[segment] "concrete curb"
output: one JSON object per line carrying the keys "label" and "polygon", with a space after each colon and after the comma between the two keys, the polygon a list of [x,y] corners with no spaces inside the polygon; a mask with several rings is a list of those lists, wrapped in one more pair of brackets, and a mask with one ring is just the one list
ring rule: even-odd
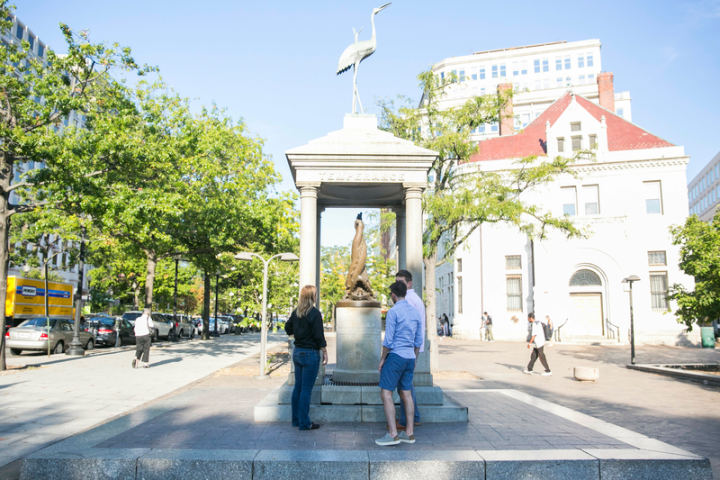
{"label": "concrete curb", "polygon": [[625,366],[629,369],[679,378],[693,381],[717,387],[720,387],[720,376],[704,373],[700,371],[694,371],[682,370],[678,368],[672,368],[666,365],[652,364],[636,364]]}
{"label": "concrete curb", "polygon": [[145,480],[180,478],[191,480],[220,479],[275,480],[305,478],[321,479],[376,480],[388,478],[403,480],[435,480],[468,478],[489,480],[504,479],[546,478],[576,480],[624,479],[645,480],[674,480],[681,478],[712,480],[712,469],[708,459],[632,449],[618,450],[586,450],[424,451],[396,451],[390,449],[379,451],[349,450],[200,450],[92,449],[71,452],[37,453],[23,460],[21,480],[37,479],[102,480],[108,479]]}

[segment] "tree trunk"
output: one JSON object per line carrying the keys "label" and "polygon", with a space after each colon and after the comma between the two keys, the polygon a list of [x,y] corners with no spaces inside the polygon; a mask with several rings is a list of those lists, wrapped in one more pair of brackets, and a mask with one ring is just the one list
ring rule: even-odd
{"label": "tree trunk", "polygon": [[139,284],[134,282],[133,287],[134,292],[133,305],[133,309],[137,311],[139,308]]}
{"label": "tree trunk", "polygon": [[436,272],[437,254],[433,253],[430,257],[424,257],[423,260],[425,267],[426,326],[426,332],[430,345],[430,368],[431,374],[440,370],[439,364],[437,328],[436,309]]}
{"label": "tree trunk", "polygon": [[[11,222],[11,218],[7,213],[8,202],[6,198],[0,195],[0,298],[6,298],[7,294],[7,277],[9,266],[9,233]],[[6,321],[6,311],[4,303],[0,309],[2,311],[0,314],[0,371],[6,370],[6,348],[5,343]]]}
{"label": "tree trunk", "polygon": [[144,308],[150,308],[152,311],[153,290],[155,273],[157,261],[157,258],[154,252],[146,251],[147,261],[146,281],[145,292],[145,299]]}
{"label": "tree trunk", "polygon": [[210,296],[212,288],[210,274],[206,271],[204,274],[204,281],[203,304],[203,309],[202,320],[203,324],[202,337],[203,340],[207,340],[210,338],[209,325],[210,300]]}

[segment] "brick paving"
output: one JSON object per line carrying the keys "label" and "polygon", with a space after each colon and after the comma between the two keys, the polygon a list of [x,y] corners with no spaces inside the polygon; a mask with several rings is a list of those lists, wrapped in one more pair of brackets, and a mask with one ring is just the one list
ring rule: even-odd
{"label": "brick paving", "polygon": [[[267,394],[267,390],[235,388],[210,389],[203,394],[190,398],[175,409],[99,444],[96,448],[264,449],[367,450],[386,449],[375,444],[374,440],[383,436],[386,432],[384,424],[352,423],[335,423],[323,425],[319,430],[302,432],[284,423],[253,423],[253,406]],[[415,428],[416,443],[412,445],[402,444],[399,448],[435,450],[503,450],[593,448],[633,448],[625,443],[496,392],[455,392],[448,395],[454,400],[469,407],[469,423],[427,424]]]}

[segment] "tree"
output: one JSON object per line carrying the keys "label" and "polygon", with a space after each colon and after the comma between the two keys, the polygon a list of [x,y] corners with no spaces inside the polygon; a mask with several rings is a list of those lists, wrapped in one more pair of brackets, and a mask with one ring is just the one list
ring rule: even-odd
{"label": "tree", "polygon": [[[138,66],[133,59],[129,48],[122,48],[117,44],[92,44],[85,36],[77,37],[67,25],[61,24],[61,29],[67,44],[68,54],[59,56],[48,48],[46,62],[30,53],[30,44],[24,40],[21,45],[5,44],[0,50],[0,179],[0,298],[6,296],[11,222],[14,215],[32,211],[44,202],[41,197],[38,202],[18,204],[11,202],[11,193],[23,188],[42,185],[47,188],[61,181],[56,174],[56,166],[69,160],[51,155],[46,146],[63,133],[61,125],[71,112],[83,113],[92,104],[102,103],[103,99],[97,90],[112,88],[112,84],[103,82],[114,68],[145,73],[153,69]],[[11,16],[14,9],[6,0],[0,0],[0,29],[5,34],[12,26]],[[109,165],[100,170],[88,173],[84,168],[75,168],[75,178],[79,180],[87,176],[102,175]],[[5,369],[4,332],[0,334],[0,370]],[[14,182],[16,172],[21,170],[28,172],[20,182]],[[5,313],[4,308],[0,320],[5,331]],[[32,169],[36,165],[45,165],[40,169]],[[64,165],[69,168],[79,165]]]}
{"label": "tree", "polygon": [[[431,339],[436,336],[435,274],[439,245],[443,245],[446,256],[450,256],[483,223],[506,223],[515,226],[531,237],[544,239],[549,228],[562,230],[570,237],[581,236],[582,232],[574,226],[569,217],[555,217],[540,206],[527,203],[523,194],[551,182],[561,174],[568,173],[576,158],[592,154],[578,151],[573,158],[558,157],[544,161],[534,156],[514,160],[513,168],[500,174],[480,171],[463,174],[457,174],[457,167],[468,162],[481,146],[470,141],[470,132],[481,124],[499,122],[503,116],[503,110],[514,94],[510,89],[494,94],[474,97],[460,106],[441,108],[440,103],[450,85],[458,81],[455,74],[443,79],[433,74],[431,69],[418,74],[419,85],[422,92],[421,104],[417,107],[406,97],[399,97],[402,106],[397,107],[393,101],[380,101],[381,115],[381,128],[398,137],[412,141],[418,145],[438,152],[438,157],[431,167],[429,188],[423,196],[423,212],[425,220],[423,232],[423,260],[425,268],[425,300],[427,311],[427,333]],[[431,370],[437,370],[437,341],[432,341],[430,354]]]}
{"label": "tree", "polygon": [[680,261],[679,266],[682,271],[695,279],[694,291],[689,291],[683,284],[673,284],[669,290],[668,299],[677,302],[677,309],[675,313],[679,323],[684,323],[691,332],[695,323],[704,323],[720,318],[720,212],[717,212],[710,223],[701,221],[697,215],[693,215],[687,218],[684,225],[670,227],[670,232],[673,239],[673,245],[680,245]]}
{"label": "tree", "polygon": [[[328,311],[326,315],[325,321],[335,323],[335,304],[342,299],[345,293],[345,281],[349,269],[351,256],[349,247],[345,246],[321,247],[321,269],[320,294],[321,302],[328,302]],[[330,318],[327,318],[329,313]]]}

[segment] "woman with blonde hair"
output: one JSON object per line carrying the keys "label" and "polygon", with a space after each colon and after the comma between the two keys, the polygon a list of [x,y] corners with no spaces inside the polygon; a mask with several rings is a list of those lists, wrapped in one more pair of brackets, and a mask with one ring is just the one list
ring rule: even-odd
{"label": "woman with blonde hair", "polygon": [[317,292],[315,286],[306,285],[301,290],[297,307],[292,313],[285,326],[286,333],[294,338],[293,360],[295,376],[295,383],[292,396],[292,425],[302,430],[312,430],[320,428],[319,424],[311,423],[309,416],[309,410],[312,391],[319,368],[320,358],[320,351],[322,351],[322,361],[325,366],[328,360],[321,313],[314,305]]}

